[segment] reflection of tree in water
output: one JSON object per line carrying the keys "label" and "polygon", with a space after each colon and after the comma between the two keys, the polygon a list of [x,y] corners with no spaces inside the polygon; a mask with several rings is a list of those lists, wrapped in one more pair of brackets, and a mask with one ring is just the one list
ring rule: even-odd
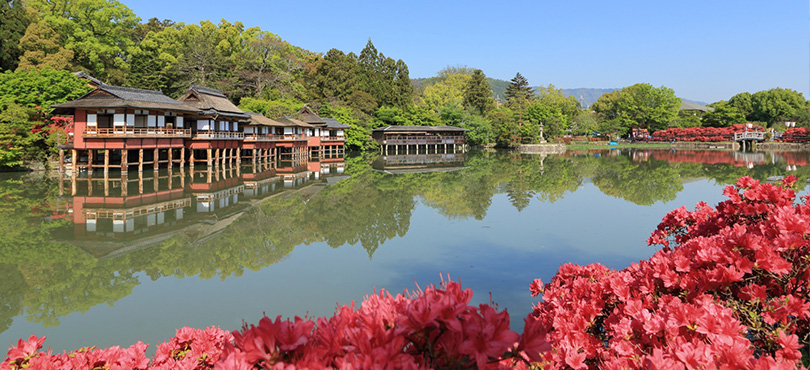
{"label": "reflection of tree in water", "polygon": [[[323,242],[334,248],[359,243],[371,257],[386,241],[407,234],[417,197],[423,204],[452,219],[484,219],[495,193],[504,192],[519,211],[534,197],[544,202],[553,202],[578,189],[586,176],[605,194],[643,205],[673,199],[682,188],[681,178],[708,177],[719,183],[732,183],[740,176],[752,173],[757,178],[783,174],[784,164],[756,166],[752,171],[728,165],[708,165],[657,161],[633,162],[628,157],[558,156],[545,157],[495,152],[469,154],[465,169],[456,171],[391,175],[371,170],[366,157],[347,158],[346,173],[351,176],[308,197],[295,193],[275,196],[237,216],[229,226],[213,236],[199,230],[190,229],[151,247],[103,260],[96,259],[74,246],[54,241],[54,230],[71,225],[67,220],[50,219],[48,211],[56,202],[56,183],[47,179],[27,178],[0,181],[0,195],[9,206],[0,207],[0,231],[4,236],[0,241],[0,331],[6,330],[14,317],[25,311],[28,320],[49,325],[57,325],[59,318],[72,312],[83,312],[100,303],[112,303],[128,295],[139,283],[138,274],[142,273],[154,280],[168,276],[205,278],[239,276],[246,270],[258,270],[282,260],[299,245]],[[807,179],[810,167],[800,167],[794,174]]]}
{"label": "reflection of tree in water", "polygon": [[683,190],[683,184],[677,171],[666,162],[651,160],[639,163],[634,163],[627,157],[612,157],[604,159],[604,163],[591,180],[604,194],[625,200],[640,205],[651,205],[659,201],[667,202],[675,199],[677,193]]}

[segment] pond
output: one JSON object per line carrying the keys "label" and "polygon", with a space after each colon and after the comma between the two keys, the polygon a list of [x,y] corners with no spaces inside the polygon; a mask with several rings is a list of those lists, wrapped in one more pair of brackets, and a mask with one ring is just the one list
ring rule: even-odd
{"label": "pond", "polygon": [[214,325],[233,331],[262,317],[329,316],[338,305],[362,301],[364,295],[383,289],[395,294],[451,278],[474,290],[473,304],[493,302],[510,313],[513,330],[521,330],[522,321],[536,300],[529,295],[529,284],[538,277],[548,282],[562,263],[601,263],[618,270],[655,252],[645,241],[666,213],[682,205],[691,209],[700,200],[713,205],[723,200],[722,188],[745,174],[761,180],[794,174],[808,194],[809,152],[752,153],[628,149],[568,152],[563,155],[522,155],[512,152],[471,152],[466,154],[374,157],[353,155],[344,160],[303,163],[281,163],[273,169],[227,168],[214,172],[166,171],[122,174],[82,173],[73,178],[41,174],[0,174],[0,345],[34,334],[47,337],[45,344],[56,352],[90,346],[128,346],[140,340],[151,344],[149,353],[182,326],[201,328]]}

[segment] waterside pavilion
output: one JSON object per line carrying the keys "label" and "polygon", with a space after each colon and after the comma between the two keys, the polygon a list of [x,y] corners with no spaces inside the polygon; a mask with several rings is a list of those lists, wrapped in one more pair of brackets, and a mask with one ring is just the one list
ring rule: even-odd
{"label": "waterside pavilion", "polygon": [[323,118],[319,116],[309,107],[305,105],[298,113],[298,118],[302,121],[315,127],[307,132],[309,138],[308,145],[311,157],[328,158],[342,157],[345,153],[345,130],[351,127],[349,125],[343,124],[332,118]]}
{"label": "waterside pavilion", "polygon": [[393,154],[400,154],[400,150],[404,150],[403,154],[410,155],[408,154],[430,153],[433,147],[433,153],[438,153],[440,149],[444,153],[455,153],[458,151],[466,151],[466,135],[467,129],[449,126],[390,126],[383,128],[379,128],[372,131],[372,137],[381,147],[383,155],[391,153],[393,148]]}
{"label": "waterside pavilion", "polygon": [[184,119],[196,113],[194,108],[170,98],[157,91],[130,88],[107,85],[100,85],[93,90],[76,100],[52,106],[55,114],[65,114],[74,116],[73,128],[66,141],[58,143],[60,164],[60,171],[64,170],[65,151],[70,150],[72,170],[102,168],[106,174],[111,167],[120,167],[122,172],[128,171],[131,166],[136,166],[142,172],[144,164],[151,164],[156,170],[161,163],[170,165],[179,164],[182,168],[185,164],[184,140],[191,138],[192,132]]}
{"label": "waterside pavilion", "polygon": [[178,100],[182,103],[195,109],[196,113],[189,118],[191,131],[191,140],[186,141],[186,147],[191,151],[189,160],[192,166],[197,162],[205,162],[209,168],[212,164],[217,166],[229,163],[234,166],[241,157],[241,148],[244,138],[244,134],[240,129],[239,125],[250,121],[250,115],[235,106],[221,91],[201,86],[192,85],[188,92]]}

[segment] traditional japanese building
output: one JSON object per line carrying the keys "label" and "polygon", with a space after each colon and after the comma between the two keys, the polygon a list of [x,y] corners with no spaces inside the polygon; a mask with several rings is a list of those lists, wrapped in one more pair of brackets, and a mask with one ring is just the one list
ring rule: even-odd
{"label": "traditional japanese building", "polygon": [[467,129],[449,126],[389,126],[384,128],[379,128],[372,131],[372,137],[381,147],[383,153],[403,154],[436,153],[454,153],[466,150],[466,135]]}
{"label": "traditional japanese building", "polygon": [[308,145],[310,139],[307,135],[307,131],[313,131],[315,127],[302,121],[288,117],[282,117],[273,120],[283,125],[283,133],[276,143],[278,158],[280,160],[293,160],[297,162],[305,162],[309,156]]}
{"label": "traditional japanese building", "polygon": [[196,109],[168,97],[157,91],[120,87],[102,84],[83,96],[73,101],[52,106],[55,114],[73,115],[74,119],[72,130],[67,139],[59,144],[60,171],[65,169],[65,150],[71,155],[71,170],[103,168],[106,173],[112,167],[120,168],[123,173],[136,166],[140,172],[146,163],[156,169],[162,164],[170,166],[176,164],[185,166],[185,157],[184,140],[192,138],[192,131],[185,122],[186,118],[197,113]]}
{"label": "traditional japanese building", "polygon": [[274,168],[274,164],[277,157],[277,152],[276,143],[283,140],[285,124],[268,118],[261,114],[248,112],[250,119],[243,127],[244,138],[241,149],[241,161],[246,161],[255,167],[253,172],[260,172],[267,169]]}
{"label": "traditional japanese building", "polygon": [[186,148],[190,150],[189,160],[192,165],[203,161],[207,166],[228,164],[236,165],[241,155],[241,149],[245,134],[240,129],[240,125],[250,122],[250,115],[238,108],[219,90],[193,85],[186,94],[179,99],[180,102],[196,110],[195,114],[188,118],[191,136],[185,143]]}
{"label": "traditional japanese building", "polygon": [[350,126],[342,123],[332,118],[323,118],[314,113],[311,108],[305,105],[298,113],[299,119],[315,127],[316,128],[306,133],[309,135],[308,148],[309,146],[310,156],[321,157],[329,157],[333,158],[338,156],[342,157],[345,153],[345,132]]}

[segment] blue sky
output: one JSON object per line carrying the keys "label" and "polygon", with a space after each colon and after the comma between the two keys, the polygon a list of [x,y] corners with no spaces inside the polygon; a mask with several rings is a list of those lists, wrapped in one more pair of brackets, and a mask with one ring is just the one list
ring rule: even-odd
{"label": "blue sky", "polygon": [[144,21],[153,17],[188,23],[210,20],[216,23],[223,18],[231,22],[240,21],[247,27],[257,26],[277,34],[290,43],[311,51],[324,53],[332,48],[359,53],[370,38],[380,52],[407,63],[412,78],[433,76],[445,66],[463,65],[482,69],[488,77],[510,80],[519,71],[533,85],[553,84],[561,88],[619,88],[641,82],[673,88],[679,97],[708,103],[727,99],[740,92],[754,92],[777,87],[793,89],[810,98],[810,5],[807,0],[665,1],[556,1],[546,0],[524,1],[378,1],[146,0],[122,0]]}

